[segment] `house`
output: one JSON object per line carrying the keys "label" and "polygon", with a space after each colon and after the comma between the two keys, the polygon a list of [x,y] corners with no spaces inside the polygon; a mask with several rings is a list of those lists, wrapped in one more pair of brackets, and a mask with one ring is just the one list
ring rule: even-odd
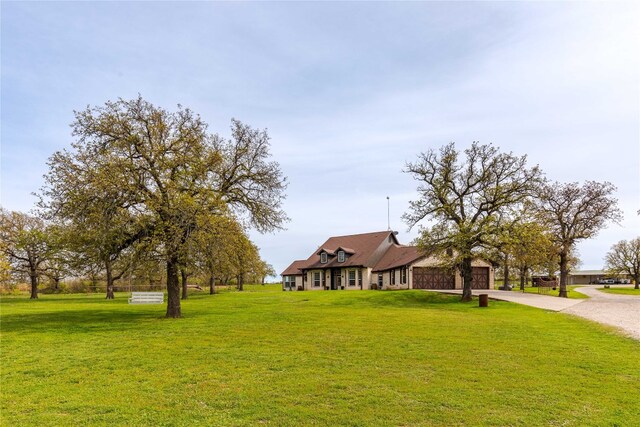
{"label": "house", "polygon": [[[296,260],[281,273],[283,280],[283,290],[352,290],[375,289],[462,289],[462,278],[459,273],[440,267],[439,258],[425,255],[414,246],[401,245],[393,231],[369,233],[331,237],[325,242],[305,260]],[[477,259],[472,262],[473,272],[472,287],[478,289],[493,289],[494,279],[493,267],[487,262]]]}

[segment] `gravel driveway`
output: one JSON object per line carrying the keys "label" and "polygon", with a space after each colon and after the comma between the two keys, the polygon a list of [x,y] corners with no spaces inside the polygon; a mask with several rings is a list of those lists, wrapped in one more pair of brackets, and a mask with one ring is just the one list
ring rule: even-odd
{"label": "gravel driveway", "polygon": [[575,315],[607,325],[615,327],[621,330],[627,335],[640,340],[640,297],[629,295],[623,295],[609,294],[602,292],[596,289],[601,287],[588,286],[574,289],[591,297],[584,300],[580,303],[563,310],[561,312]]}

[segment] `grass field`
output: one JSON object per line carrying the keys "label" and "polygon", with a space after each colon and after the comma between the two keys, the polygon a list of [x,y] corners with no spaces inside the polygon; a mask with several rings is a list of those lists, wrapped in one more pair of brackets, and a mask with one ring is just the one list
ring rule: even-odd
{"label": "grass field", "polygon": [[[575,291],[575,287],[585,286],[583,285],[567,285],[568,294],[568,298],[573,299],[585,299],[590,297],[577,291]],[[525,287],[525,293],[531,293],[538,294],[538,287]],[[548,293],[544,293],[544,295],[555,296],[557,297],[559,294],[559,286],[556,290],[550,289]],[[518,285],[511,292],[522,292]]]}
{"label": "grass field", "polygon": [[613,294],[628,295],[640,296],[640,289],[636,289],[627,287],[628,288],[614,287],[616,286],[607,289],[603,288],[601,288],[597,289],[602,292]]}
{"label": "grass field", "polygon": [[400,426],[503,425],[624,426],[640,424],[640,371],[638,363],[640,343],[598,325],[565,315],[493,300],[488,309],[477,308],[477,302],[461,304],[458,297],[418,291],[280,292],[277,286],[257,287],[250,292],[226,292],[216,295],[193,295],[183,305],[184,319],[163,319],[165,305],[127,305],[127,294],[117,294],[114,301],[104,300],[102,295],[47,295],[36,301],[14,296],[1,298],[2,425],[138,425],[171,426],[214,425],[242,426],[247,425]]}

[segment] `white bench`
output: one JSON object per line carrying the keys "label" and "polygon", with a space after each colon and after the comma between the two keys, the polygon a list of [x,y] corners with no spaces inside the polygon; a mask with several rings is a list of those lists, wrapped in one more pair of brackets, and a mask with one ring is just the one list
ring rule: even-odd
{"label": "white bench", "polygon": [[129,298],[129,304],[162,304],[164,301],[164,292],[131,292],[131,298]]}

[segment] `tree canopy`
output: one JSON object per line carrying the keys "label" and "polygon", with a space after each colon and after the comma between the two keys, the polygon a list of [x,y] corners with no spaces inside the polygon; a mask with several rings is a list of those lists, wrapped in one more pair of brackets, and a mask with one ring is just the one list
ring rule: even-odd
{"label": "tree canopy", "polygon": [[576,182],[568,183],[548,183],[540,187],[537,197],[536,209],[538,219],[550,229],[552,239],[558,251],[560,272],[560,297],[568,297],[566,288],[569,269],[569,256],[577,241],[594,237],[610,221],[621,221],[623,212],[617,207],[617,199],[611,195],[617,190],[614,185],[608,182],[602,182],[587,181],[582,185]]}
{"label": "tree canopy", "polygon": [[0,248],[4,254],[4,258],[15,272],[29,275],[31,287],[31,299],[37,299],[40,278],[46,267],[46,263],[52,255],[52,247],[47,229],[47,224],[40,218],[20,212],[10,211],[0,207]]}
{"label": "tree canopy", "polygon": [[[108,228],[94,244],[105,244],[110,254],[127,243],[143,238],[156,240],[166,262],[168,296],[167,317],[181,317],[179,270],[190,235],[197,229],[200,217],[227,215],[231,211],[238,219],[262,232],[277,230],[288,219],[281,207],[286,183],[278,164],[270,159],[268,133],[263,130],[256,130],[236,120],[231,121],[231,139],[208,133],[208,125],[195,113],[180,106],[173,112],[157,107],[139,97],[132,100],[110,101],[99,107],[90,107],[76,112],[72,128],[75,139],[70,149],[57,152],[50,159],[41,204],[52,217],[82,227],[96,225],[105,219],[96,214],[112,203]],[[92,212],[92,206],[99,206],[98,212]]]}
{"label": "tree canopy", "polygon": [[461,154],[452,142],[437,151],[432,149],[420,154],[416,162],[407,164],[405,172],[410,173],[418,183],[418,199],[410,202],[410,210],[402,216],[411,228],[424,220],[432,221],[429,225],[421,226],[420,246],[427,252],[453,253],[452,262],[463,275],[463,300],[470,300],[472,275],[471,262],[480,249],[492,246],[496,235],[500,234],[504,224],[512,211],[527,198],[533,195],[542,181],[542,174],[537,166],[528,169],[526,156],[516,156],[511,153],[503,153],[496,147],[475,142]]}

